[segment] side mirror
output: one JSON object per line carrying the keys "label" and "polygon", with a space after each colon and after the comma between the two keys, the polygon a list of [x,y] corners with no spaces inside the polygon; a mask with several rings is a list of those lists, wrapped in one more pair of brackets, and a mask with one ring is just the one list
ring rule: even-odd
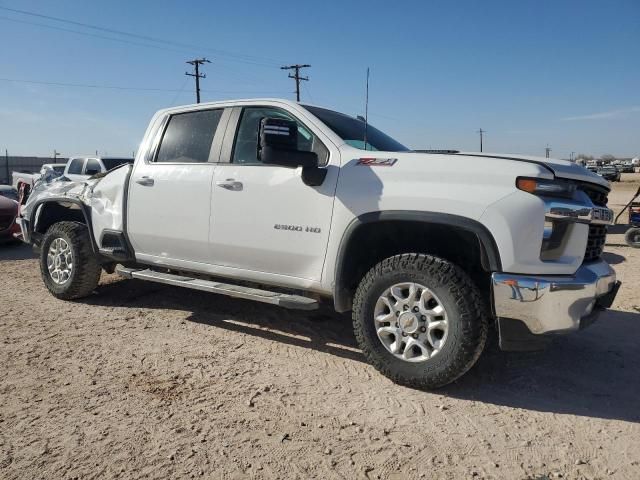
{"label": "side mirror", "polygon": [[277,118],[271,118],[267,117],[260,120],[259,133],[258,158],[265,164],[278,165],[286,167],[295,168],[301,166],[306,169],[318,167],[318,158],[316,153],[312,152],[298,150],[298,127],[295,121]]}

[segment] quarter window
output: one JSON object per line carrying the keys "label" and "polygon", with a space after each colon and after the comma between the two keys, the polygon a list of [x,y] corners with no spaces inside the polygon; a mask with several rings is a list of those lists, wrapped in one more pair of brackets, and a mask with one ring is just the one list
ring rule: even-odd
{"label": "quarter window", "polygon": [[257,156],[258,146],[258,133],[260,121],[264,117],[275,118],[279,118],[296,121],[298,125],[298,149],[302,151],[310,151],[315,152],[318,156],[319,165],[325,165],[328,161],[329,152],[322,142],[304,125],[287,112],[279,108],[267,107],[249,107],[243,109],[237,132],[232,159],[232,163],[243,164],[252,164],[261,163]]}
{"label": "quarter window", "polygon": [[88,159],[85,168],[85,174],[90,175],[94,175],[98,173],[100,173],[101,169],[99,161],[95,159]]}
{"label": "quarter window", "polygon": [[84,163],[84,159],[80,158],[76,158],[76,159],[71,160],[68,171],[69,174],[82,174],[83,165]]}
{"label": "quarter window", "polygon": [[155,162],[184,163],[203,163],[208,161],[214,136],[222,114],[222,109],[215,110],[205,110],[176,114],[171,116],[165,130]]}

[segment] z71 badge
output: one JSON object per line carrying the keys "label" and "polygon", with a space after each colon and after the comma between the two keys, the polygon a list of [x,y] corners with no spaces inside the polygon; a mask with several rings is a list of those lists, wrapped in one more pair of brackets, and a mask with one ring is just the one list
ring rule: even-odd
{"label": "z71 badge", "polygon": [[360,158],[356,164],[356,165],[361,166],[382,166],[391,167],[397,162],[397,158]]}
{"label": "z71 badge", "polygon": [[301,226],[297,225],[275,224],[273,229],[280,230],[284,230],[301,232],[312,233],[320,233],[321,231],[320,227]]}

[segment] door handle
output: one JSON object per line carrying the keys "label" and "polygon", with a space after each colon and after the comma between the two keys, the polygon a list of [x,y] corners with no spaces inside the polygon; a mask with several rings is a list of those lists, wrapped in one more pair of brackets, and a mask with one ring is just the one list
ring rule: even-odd
{"label": "door handle", "polygon": [[151,178],[147,176],[144,176],[137,180],[136,179],[136,183],[137,183],[144,186],[153,186],[154,184],[154,180]]}
{"label": "door handle", "polygon": [[224,181],[217,181],[216,184],[217,186],[233,191],[241,191],[243,190],[243,186],[242,182],[236,181],[233,179],[228,179]]}

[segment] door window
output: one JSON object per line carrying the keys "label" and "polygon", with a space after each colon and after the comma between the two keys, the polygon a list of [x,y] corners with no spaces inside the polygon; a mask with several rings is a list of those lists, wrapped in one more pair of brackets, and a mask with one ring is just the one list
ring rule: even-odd
{"label": "door window", "polygon": [[95,159],[88,159],[85,168],[85,174],[88,175],[94,175],[98,173],[100,173],[101,169],[99,161]]}
{"label": "door window", "polygon": [[215,110],[205,110],[176,114],[171,116],[165,130],[155,162],[182,163],[203,163],[208,161],[214,136],[222,114],[222,109]]}
{"label": "door window", "polygon": [[258,150],[258,144],[259,126],[261,119],[266,117],[273,118],[279,118],[296,121],[298,125],[298,149],[302,151],[310,151],[315,152],[318,156],[319,165],[327,165],[329,153],[325,146],[308,128],[287,112],[281,109],[272,107],[249,107],[243,109],[237,132],[232,158],[232,163],[243,164],[261,164],[257,154]]}
{"label": "door window", "polygon": [[78,158],[71,160],[68,171],[69,174],[82,174],[83,165],[84,163],[84,159]]}

